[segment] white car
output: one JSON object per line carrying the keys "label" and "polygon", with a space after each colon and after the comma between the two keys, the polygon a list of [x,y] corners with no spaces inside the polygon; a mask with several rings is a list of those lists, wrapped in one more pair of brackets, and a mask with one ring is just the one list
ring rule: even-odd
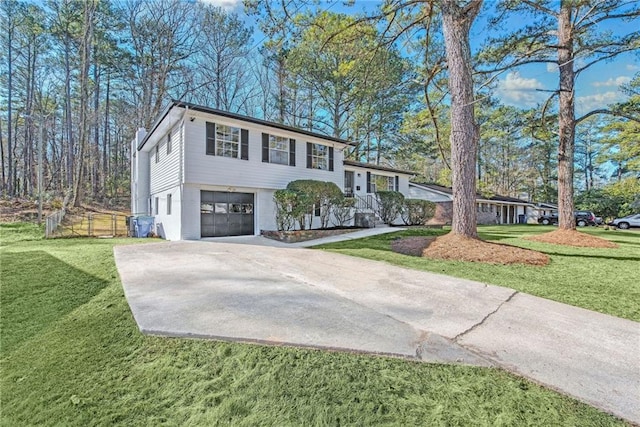
{"label": "white car", "polygon": [[610,222],[608,225],[614,226],[621,229],[628,229],[632,227],[640,227],[640,214],[632,214],[622,218],[617,218]]}

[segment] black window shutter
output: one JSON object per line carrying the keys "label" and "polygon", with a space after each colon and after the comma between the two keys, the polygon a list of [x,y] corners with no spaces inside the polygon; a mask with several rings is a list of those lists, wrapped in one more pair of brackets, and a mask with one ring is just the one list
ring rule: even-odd
{"label": "black window shutter", "polygon": [[366,175],[366,181],[367,193],[371,193],[371,172],[367,172]]}
{"label": "black window shutter", "polygon": [[290,139],[289,150],[289,165],[294,167],[296,163],[295,159],[296,155],[296,140],[294,139]]}
{"label": "black window shutter", "polygon": [[262,133],[262,162],[269,162],[269,135],[265,133]]}
{"label": "black window shutter", "polygon": [[395,177],[395,191],[399,191],[399,177],[397,174]]}
{"label": "black window shutter", "polygon": [[333,147],[329,147],[329,171],[333,171],[334,169],[334,149]]}
{"label": "black window shutter", "polygon": [[307,142],[307,168],[312,168],[312,144],[309,142]]}
{"label": "black window shutter", "polygon": [[215,123],[206,122],[206,155],[215,155]]}
{"label": "black window shutter", "polygon": [[241,129],[241,159],[246,160],[250,159],[249,158],[248,147],[248,130],[244,129]]}

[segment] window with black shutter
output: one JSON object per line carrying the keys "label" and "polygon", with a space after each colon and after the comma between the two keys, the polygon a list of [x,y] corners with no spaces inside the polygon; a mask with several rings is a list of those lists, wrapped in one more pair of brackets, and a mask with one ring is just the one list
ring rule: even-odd
{"label": "window with black shutter", "polygon": [[246,129],[241,129],[241,159],[246,160],[250,159],[249,158],[249,154],[248,143],[249,143],[248,130]]}
{"label": "window with black shutter", "polygon": [[334,169],[334,149],[333,147],[329,147],[329,171],[333,171]]}
{"label": "window with black shutter", "polygon": [[216,142],[215,138],[216,134],[216,127],[215,123],[210,122],[206,122],[206,155],[215,155],[216,147]]}
{"label": "window with black shutter", "polygon": [[265,133],[262,133],[262,162],[264,162],[268,163],[269,161],[269,134]]}
{"label": "window with black shutter", "polygon": [[291,166],[295,166],[296,164],[295,158],[296,156],[296,140],[294,139],[290,139],[289,154],[289,165]]}

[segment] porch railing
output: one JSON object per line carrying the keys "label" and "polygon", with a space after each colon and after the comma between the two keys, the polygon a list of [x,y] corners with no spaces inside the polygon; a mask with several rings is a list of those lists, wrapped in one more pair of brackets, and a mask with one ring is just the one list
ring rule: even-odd
{"label": "porch railing", "polygon": [[377,198],[373,194],[368,194],[364,197],[358,195],[354,195],[356,200],[355,206],[356,210],[360,212],[369,211],[375,213],[377,212],[378,204]]}

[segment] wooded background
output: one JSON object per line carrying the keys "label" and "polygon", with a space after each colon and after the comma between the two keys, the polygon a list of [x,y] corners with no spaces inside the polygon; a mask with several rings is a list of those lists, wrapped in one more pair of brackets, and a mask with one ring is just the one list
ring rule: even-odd
{"label": "wooded background", "polygon": [[[358,142],[350,158],[415,171],[419,181],[451,185],[450,103],[446,57],[439,1],[386,0],[373,14],[358,16],[331,12],[332,3],[295,0],[279,2],[245,1],[245,11],[258,19],[262,38],[236,14],[198,1],[162,0],[63,0],[38,2],[3,0],[0,4],[3,31],[0,72],[0,129],[3,197],[37,197],[38,170],[41,165],[45,200],[69,198],[71,203],[128,204],[130,143],[138,127],[148,128],[169,99],[182,100],[281,123]],[[560,127],[558,99],[561,83],[539,107],[527,110],[501,104],[494,94],[497,73],[527,62],[559,63],[556,35],[550,35],[561,17],[541,1],[500,2],[490,5],[496,18],[488,21],[485,46],[467,60],[473,71],[476,121],[480,124],[475,175],[479,192],[524,197],[537,202],[557,202]],[[640,76],[622,88],[630,97],[624,102],[570,119],[575,130],[571,161],[577,206],[612,216],[640,209],[640,124]],[[628,19],[638,22],[639,8],[635,2],[587,1],[568,7],[573,56],[588,65],[576,68],[574,82],[589,65],[629,52],[638,54],[640,36],[637,31],[615,36],[590,23]],[[532,26],[510,32],[493,30],[506,15],[526,12],[532,14]]]}

